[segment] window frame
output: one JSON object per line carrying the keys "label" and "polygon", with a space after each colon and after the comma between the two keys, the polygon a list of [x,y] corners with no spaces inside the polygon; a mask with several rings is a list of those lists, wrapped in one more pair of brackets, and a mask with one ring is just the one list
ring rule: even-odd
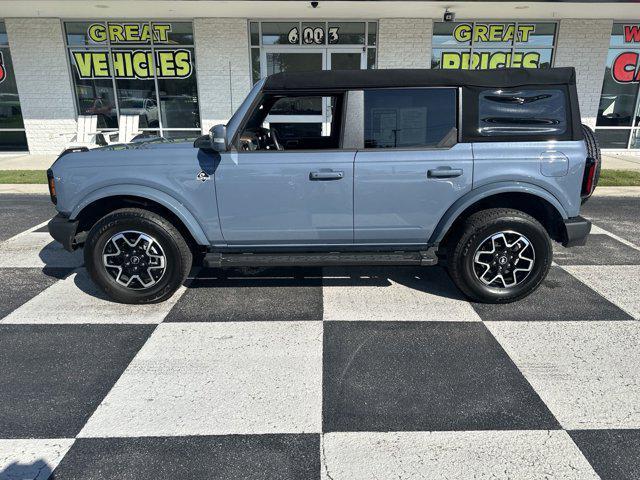
{"label": "window frame", "polygon": [[[198,117],[200,121],[200,127],[164,127],[161,120],[158,78],[155,74],[153,78],[155,91],[154,98],[158,111],[158,127],[152,127],[138,128],[142,132],[158,132],[163,136],[164,132],[181,131],[187,131],[194,132],[195,137],[202,134],[202,108],[200,100],[200,90],[198,82],[198,73],[195,56],[196,52],[196,38],[193,18],[186,18],[172,19],[152,17],[146,18],[93,18],[64,18],[60,19],[66,57],[67,69],[73,97],[76,116],[80,116],[80,107],[76,90],[73,67],[70,56],[71,49],[99,50],[108,51],[109,70],[113,72],[113,65],[112,50],[148,49],[154,53],[156,48],[163,47],[167,48],[167,44],[156,44],[152,35],[149,43],[126,43],[113,45],[108,41],[100,45],[69,45],[66,28],[66,23],[98,23],[102,24],[115,23],[190,23],[194,43],[169,46],[170,49],[177,49],[181,48],[193,50],[194,72],[198,102]],[[119,123],[120,109],[118,94],[117,79],[112,75],[105,79],[111,81],[114,97],[117,119]],[[102,132],[111,132],[118,131],[118,128],[98,128]]]}

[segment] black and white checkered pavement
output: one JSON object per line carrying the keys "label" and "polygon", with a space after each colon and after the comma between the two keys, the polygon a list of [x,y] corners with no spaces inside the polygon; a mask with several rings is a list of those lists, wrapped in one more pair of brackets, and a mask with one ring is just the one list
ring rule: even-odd
{"label": "black and white checkered pavement", "polygon": [[464,300],[440,268],[336,269],[202,270],[168,302],[147,307],[113,304],[94,288],[82,267],[81,253],[69,254],[57,247],[40,225],[0,242],[0,479],[139,479],[307,479],[530,478],[640,478],[640,247],[620,236],[595,227],[587,247],[556,251],[554,266],[543,286],[526,300],[505,306],[479,305]]}

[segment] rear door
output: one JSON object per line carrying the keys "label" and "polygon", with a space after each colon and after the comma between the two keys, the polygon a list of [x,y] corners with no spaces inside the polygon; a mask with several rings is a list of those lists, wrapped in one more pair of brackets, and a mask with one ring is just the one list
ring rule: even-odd
{"label": "rear door", "polygon": [[352,124],[357,116],[352,113],[361,108],[362,132],[349,126],[349,118],[345,128],[345,141],[362,136],[364,142],[356,154],[354,176],[354,240],[356,244],[425,244],[445,211],[459,198],[471,190],[473,175],[473,159],[471,145],[458,143],[458,90],[454,88],[400,88],[396,89],[376,89],[350,93],[348,106]]}

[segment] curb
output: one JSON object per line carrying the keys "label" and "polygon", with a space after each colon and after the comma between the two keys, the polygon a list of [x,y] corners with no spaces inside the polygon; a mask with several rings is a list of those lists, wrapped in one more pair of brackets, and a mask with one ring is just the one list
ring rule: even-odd
{"label": "curb", "polygon": [[49,194],[48,185],[44,184],[0,184],[0,194]]}

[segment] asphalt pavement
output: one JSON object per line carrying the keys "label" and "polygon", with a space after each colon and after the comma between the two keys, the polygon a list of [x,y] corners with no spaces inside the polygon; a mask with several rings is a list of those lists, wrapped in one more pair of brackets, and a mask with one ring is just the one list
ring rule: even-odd
{"label": "asphalt pavement", "polygon": [[352,480],[399,478],[640,479],[640,197],[593,197],[582,210],[595,224],[586,246],[569,249],[554,247],[554,266],[538,291],[520,302],[498,306],[466,301],[441,268],[343,268],[207,269],[197,271],[169,301],[155,305],[124,305],[111,302],[88,280],[80,252],[67,253],[52,241],[41,224],[55,213],[47,196],[0,195],[0,479],[117,480],[146,478]]}

